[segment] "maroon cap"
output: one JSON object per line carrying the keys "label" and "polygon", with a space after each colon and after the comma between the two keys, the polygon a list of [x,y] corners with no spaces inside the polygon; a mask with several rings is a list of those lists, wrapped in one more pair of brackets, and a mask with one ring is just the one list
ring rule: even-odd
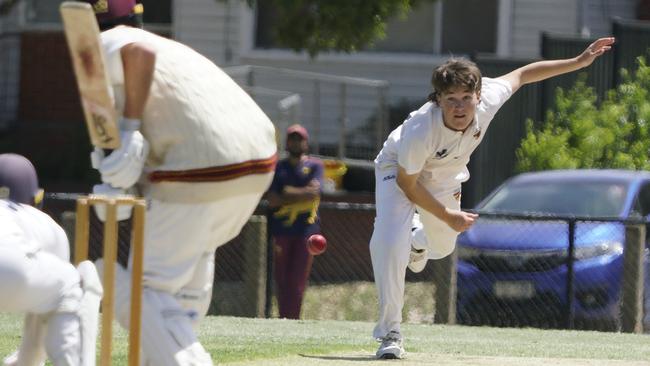
{"label": "maroon cap", "polygon": [[39,195],[38,178],[34,167],[28,159],[18,154],[6,153],[0,155],[0,198],[6,198],[19,203],[33,205],[38,202],[37,196]]}
{"label": "maroon cap", "polygon": [[289,126],[287,130],[287,136],[294,133],[299,134],[303,139],[308,140],[309,136],[307,131],[304,127],[299,124],[296,124]]}
{"label": "maroon cap", "polygon": [[91,4],[98,20],[100,23],[106,21],[127,16],[133,14],[142,13],[142,8],[140,4],[136,4],[136,0],[87,0],[85,1]]}

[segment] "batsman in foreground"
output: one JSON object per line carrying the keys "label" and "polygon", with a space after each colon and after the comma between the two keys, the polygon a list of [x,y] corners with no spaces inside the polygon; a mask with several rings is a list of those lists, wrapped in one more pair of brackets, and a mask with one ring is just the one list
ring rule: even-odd
{"label": "batsman in foreground", "polygon": [[[602,38],[597,40],[578,56],[568,59],[534,62],[497,78],[483,78],[475,64],[465,59],[451,59],[434,70],[432,77],[433,92],[429,97],[429,101],[418,110],[411,113],[405,121],[391,133],[375,160],[376,194],[376,217],[370,248],[374,274],[379,298],[379,318],[373,333],[374,338],[382,343],[376,353],[377,358],[399,359],[405,355],[400,328],[404,300],[405,272],[407,267],[414,272],[423,271],[428,259],[440,259],[453,252],[457,235],[471,227],[478,215],[460,211],[461,184],[470,178],[467,166],[471,154],[480,143],[491,121],[499,109],[521,86],[587,67],[598,57],[610,50],[615,38]],[[416,208],[420,219],[414,219]]]}
{"label": "batsman in foreground", "polygon": [[[249,218],[272,179],[277,158],[274,126],[252,99],[216,65],[187,46],[140,29],[142,9],[134,0],[90,0],[102,30],[101,38],[120,123],[121,146],[109,154],[97,149],[91,154],[94,167],[100,171],[103,184],[94,188],[94,193],[119,194],[136,189],[147,199],[148,209],[144,232],[144,286],[142,312],[142,343],[144,364],[160,366],[175,365],[212,365],[211,357],[199,342],[195,332],[200,320],[206,315],[211,300],[215,250],[237,235]],[[129,273],[118,266],[115,291],[116,317],[122,326],[129,328]],[[119,206],[118,218],[128,218],[131,210],[126,206]]]}
{"label": "batsman in foreground", "polygon": [[34,206],[38,206],[42,197],[34,167],[25,157],[14,154],[0,154],[0,293],[4,294],[0,305],[0,311],[25,313],[22,341],[19,350],[4,359],[3,366],[23,365],[34,366],[43,365],[47,356],[54,366],[94,366],[99,306],[102,293],[102,287],[94,265],[88,261],[81,262],[77,268],[70,264],[69,245],[65,232],[54,220]]}

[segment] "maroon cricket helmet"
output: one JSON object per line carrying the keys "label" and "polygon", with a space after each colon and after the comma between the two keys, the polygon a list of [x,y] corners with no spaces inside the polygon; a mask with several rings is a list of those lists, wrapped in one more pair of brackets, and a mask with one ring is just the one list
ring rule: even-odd
{"label": "maroon cricket helmet", "polygon": [[117,25],[122,24],[142,27],[142,20],[143,6],[135,0],[83,0],[92,6],[101,29],[107,29]]}
{"label": "maroon cricket helmet", "polygon": [[15,202],[31,205],[38,205],[42,199],[43,191],[39,188],[36,171],[32,163],[25,157],[17,154],[9,153],[0,154],[0,198],[7,198]]}
{"label": "maroon cricket helmet", "polygon": [[299,124],[293,124],[287,128],[287,136],[291,135],[292,134],[297,134],[303,138],[304,140],[308,140],[309,139],[309,135],[306,129],[306,128]]}

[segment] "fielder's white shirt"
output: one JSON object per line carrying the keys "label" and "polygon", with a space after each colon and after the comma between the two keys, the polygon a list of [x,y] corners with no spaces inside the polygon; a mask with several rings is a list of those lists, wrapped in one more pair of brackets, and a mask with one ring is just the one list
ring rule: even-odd
{"label": "fielder's white shirt", "polygon": [[42,250],[54,255],[66,262],[70,260],[69,242],[64,230],[47,214],[31,206],[20,204],[4,199],[0,199],[0,246],[10,246],[17,250],[27,253],[33,253]]}
{"label": "fielder's white shirt", "polygon": [[469,173],[467,166],[471,154],[481,142],[490,123],[498,110],[509,98],[512,94],[512,86],[505,80],[482,77],[481,101],[477,107],[475,118],[466,131],[462,132],[452,130],[444,125],[441,108],[429,101],[418,110],[411,113],[404,123],[391,132],[375,161],[377,169],[396,169],[398,165],[405,169],[407,174],[414,174],[420,172],[419,180],[430,187],[435,187],[434,191],[443,191],[456,188],[469,179]]}
{"label": "fielder's white shirt", "polygon": [[64,231],[53,219],[43,212],[33,207],[12,202],[4,199],[0,199],[0,291],[6,295],[0,305],[0,311],[21,312],[31,312],[41,314],[53,311],[73,311],[79,307],[80,292],[78,271],[69,263],[69,243]]}

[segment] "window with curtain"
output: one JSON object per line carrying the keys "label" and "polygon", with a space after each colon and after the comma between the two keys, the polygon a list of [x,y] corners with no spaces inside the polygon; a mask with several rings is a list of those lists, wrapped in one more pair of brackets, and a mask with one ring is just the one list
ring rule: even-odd
{"label": "window with curtain", "polygon": [[[496,51],[498,0],[455,0],[453,1],[443,1],[440,7],[435,1],[423,1],[407,15],[404,19],[396,17],[387,21],[386,37],[367,47],[362,51],[369,52],[411,53],[433,54],[486,52],[491,53]],[[273,38],[273,24],[278,14],[271,3],[258,0],[257,5],[255,44],[256,49],[277,49],[281,48]],[[441,29],[441,34],[436,34],[437,29]],[[443,23],[436,26],[436,21]],[[441,10],[441,14],[435,13]]]}

